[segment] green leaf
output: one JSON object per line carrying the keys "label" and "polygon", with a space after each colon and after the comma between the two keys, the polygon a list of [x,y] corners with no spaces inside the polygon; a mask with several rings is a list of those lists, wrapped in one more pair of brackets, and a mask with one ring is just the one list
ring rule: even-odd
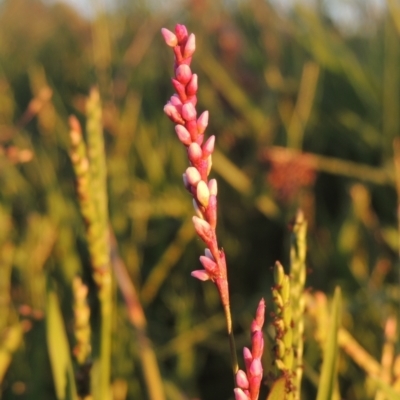
{"label": "green leaf", "polygon": [[286,384],[286,380],[285,377],[282,377],[277,380],[276,380],[272,386],[271,390],[266,400],[285,400],[286,396],[285,388]]}
{"label": "green leaf", "polygon": [[331,400],[333,396],[334,392],[337,370],[338,340],[338,331],[340,323],[341,295],[340,287],[336,287],[332,307],[331,316],[332,314],[330,329],[325,346],[323,357],[323,361],[321,375],[318,389],[317,400]]}
{"label": "green leaf", "polygon": [[47,343],[51,365],[56,394],[58,400],[77,400],[74,376],[70,354],[70,349],[61,312],[58,300],[54,291],[49,290],[47,297],[47,308],[46,331]]}

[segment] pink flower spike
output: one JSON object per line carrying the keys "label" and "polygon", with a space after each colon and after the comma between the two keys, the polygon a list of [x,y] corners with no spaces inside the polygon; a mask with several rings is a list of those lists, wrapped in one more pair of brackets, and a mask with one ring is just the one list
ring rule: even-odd
{"label": "pink flower spike", "polygon": [[200,147],[197,143],[193,142],[195,143],[191,143],[188,148],[188,156],[190,161],[193,165],[198,163],[200,160],[202,156],[202,151]]}
{"label": "pink flower spike", "polygon": [[186,170],[186,177],[189,184],[195,187],[196,187],[199,182],[201,181],[201,177],[199,171],[194,167],[188,167]]}
{"label": "pink flower spike", "polygon": [[202,147],[203,155],[203,159],[206,159],[209,155],[213,153],[214,149],[215,141],[215,136],[213,135],[211,135],[203,145]]}
{"label": "pink flower spike", "polygon": [[244,389],[248,389],[249,385],[249,382],[246,373],[242,370],[239,369],[236,375],[236,383],[239,388]]}
{"label": "pink flower spike", "polygon": [[183,58],[187,58],[192,56],[194,53],[196,49],[196,45],[195,36],[193,33],[191,33],[188,38],[184,48],[183,54]]}
{"label": "pink flower spike", "polygon": [[205,281],[210,280],[210,277],[206,270],[196,270],[191,272],[191,276],[198,279],[202,281]]}
{"label": "pink flower spike", "polygon": [[217,264],[206,256],[200,256],[200,261],[204,268],[209,274],[211,276],[217,272]]}
{"label": "pink flower spike", "polygon": [[166,43],[169,47],[174,47],[178,45],[178,39],[176,35],[172,32],[169,30],[165,28],[163,28],[162,27],[161,32]]}
{"label": "pink flower spike", "polygon": [[211,241],[213,233],[210,224],[204,220],[196,216],[195,215],[192,219],[196,232],[198,235],[206,244]]}
{"label": "pink flower spike", "polygon": [[193,96],[197,93],[198,87],[198,78],[197,74],[192,74],[192,76],[186,87],[186,93],[188,97]]}
{"label": "pink flower spike", "polygon": [[189,146],[192,142],[190,134],[186,128],[182,125],[179,124],[175,126],[175,130],[178,137],[181,142],[182,143],[187,146]]}
{"label": "pink flower spike", "polygon": [[174,122],[180,124],[184,124],[184,122],[185,122],[175,106],[173,104],[169,103],[167,103],[164,107],[164,111],[167,116]]}
{"label": "pink flower spike", "polygon": [[199,117],[197,120],[197,125],[199,134],[203,134],[208,125],[209,116],[209,112],[208,111],[204,111]]}
{"label": "pink flower spike", "polygon": [[192,77],[192,73],[190,68],[188,65],[182,64],[178,66],[175,72],[176,79],[182,84],[185,85],[190,81]]}
{"label": "pink flower spike", "polygon": [[196,194],[197,200],[205,207],[207,207],[209,202],[210,194],[207,184],[202,180],[197,184]]}
{"label": "pink flower spike", "polygon": [[250,400],[249,396],[245,394],[245,393],[242,389],[238,388],[235,388],[234,391],[235,396],[235,400]]}
{"label": "pink flower spike", "polygon": [[175,31],[179,44],[183,44],[181,43],[187,40],[188,34],[187,28],[184,26],[186,25],[178,24],[175,27]]}
{"label": "pink flower spike", "polygon": [[186,121],[190,121],[196,119],[196,110],[192,103],[190,102],[186,103],[182,106],[182,116]]}
{"label": "pink flower spike", "polygon": [[208,186],[210,193],[210,195],[215,196],[217,196],[218,190],[217,182],[216,179],[212,179],[208,182]]}

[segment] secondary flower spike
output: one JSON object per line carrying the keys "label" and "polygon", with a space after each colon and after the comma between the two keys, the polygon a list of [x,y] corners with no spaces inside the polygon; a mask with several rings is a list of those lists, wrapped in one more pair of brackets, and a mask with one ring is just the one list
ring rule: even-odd
{"label": "secondary flower spike", "polygon": [[170,80],[176,92],[165,105],[164,112],[175,124],[175,130],[178,138],[187,150],[187,154],[190,165],[183,176],[185,186],[192,196],[196,215],[193,219],[195,230],[207,247],[205,254],[199,258],[204,269],[193,271],[192,276],[200,280],[210,280],[216,284],[223,306],[229,308],[229,300],[226,265],[225,256],[223,250],[219,248],[216,235],[217,213],[217,185],[215,180],[208,180],[212,162],[212,154],[214,150],[215,137],[211,136],[208,140],[204,140],[204,134],[208,124],[209,114],[207,110],[199,114],[196,109],[197,100],[198,80],[197,74],[193,74],[190,66],[193,55],[196,49],[196,39],[194,33],[189,33],[184,25],[177,24],[174,32],[164,28],[160,30],[167,45],[173,49],[174,57],[174,77]]}
{"label": "secondary flower spike", "polygon": [[252,346],[251,350],[245,347],[243,353],[245,363],[246,371],[239,370],[236,375],[236,383],[237,387],[234,390],[235,396],[235,400],[258,400],[260,387],[263,375],[263,370],[261,362],[264,346],[264,341],[262,329],[264,323],[265,309],[265,303],[264,299],[261,299],[256,312],[256,316],[251,325],[251,336]]}

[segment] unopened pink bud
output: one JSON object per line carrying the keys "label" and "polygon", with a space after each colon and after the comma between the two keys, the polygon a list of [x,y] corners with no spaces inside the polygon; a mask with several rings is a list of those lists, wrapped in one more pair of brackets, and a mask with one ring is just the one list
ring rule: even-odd
{"label": "unopened pink bud", "polygon": [[186,174],[187,180],[189,184],[196,187],[199,182],[201,181],[201,177],[199,171],[194,167],[188,167],[185,172]]}
{"label": "unopened pink bud", "polygon": [[258,330],[261,330],[264,324],[265,312],[265,300],[262,298],[259,303],[258,308],[257,306],[256,316],[254,321],[256,324],[253,329],[253,324],[252,327],[252,333],[254,328],[255,331],[257,325]]}
{"label": "unopened pink bud", "polygon": [[190,68],[189,66],[185,64],[180,64],[175,71],[175,75],[177,80],[182,84],[185,85],[190,81],[192,77],[192,73]]}
{"label": "unopened pink bud", "polygon": [[190,121],[195,119],[196,117],[196,110],[192,103],[190,102],[186,103],[182,106],[182,116],[186,121]]}
{"label": "unopened pink bud", "polygon": [[199,117],[197,120],[197,125],[199,134],[203,134],[205,130],[208,125],[209,116],[209,112],[208,111],[204,111]]}
{"label": "unopened pink bud", "polygon": [[184,26],[186,25],[178,24],[175,27],[175,32],[178,39],[179,44],[180,43],[184,42],[187,38],[188,36],[188,32],[186,27]]}
{"label": "unopened pink bud", "polygon": [[192,219],[194,226],[195,229],[200,238],[207,244],[212,238],[212,230],[209,223],[202,219],[198,217],[194,216]]}
{"label": "unopened pink bud", "polygon": [[250,400],[250,398],[243,390],[239,388],[235,388],[234,391],[235,396],[235,400]]}
{"label": "unopened pink bud", "polygon": [[202,155],[202,151],[200,147],[197,143],[193,142],[195,143],[191,143],[188,148],[188,157],[192,164],[195,164],[201,159]]}
{"label": "unopened pink bud", "polygon": [[174,122],[180,124],[184,124],[185,122],[175,106],[173,104],[169,103],[167,103],[164,107],[164,111],[167,116]]}
{"label": "unopened pink bud", "polygon": [[184,48],[183,54],[183,58],[187,58],[192,56],[195,51],[196,47],[195,36],[192,32],[188,37],[187,41]]}
{"label": "unopened pink bud", "polygon": [[243,356],[245,363],[247,372],[249,370],[251,363],[253,359],[252,354],[249,348],[245,347],[243,349]]}
{"label": "unopened pink bud", "polygon": [[171,47],[173,47],[177,46],[178,42],[178,38],[177,37],[174,33],[169,30],[165,28],[163,28],[162,27],[161,32],[167,45]]}
{"label": "unopened pink bud", "polygon": [[213,153],[214,149],[215,141],[215,136],[213,135],[211,135],[203,145],[202,147],[203,155],[203,159],[206,159],[209,155]]}
{"label": "unopened pink bud", "polygon": [[186,87],[186,93],[189,98],[189,96],[193,96],[197,93],[198,87],[198,78],[197,74],[192,74],[192,76]]}
{"label": "unopened pink bud", "polygon": [[212,166],[212,156],[211,153],[208,157],[207,162],[207,177],[210,174]]}
{"label": "unopened pink bud", "polygon": [[198,201],[205,207],[207,207],[209,202],[210,194],[207,184],[202,180],[199,181],[201,182],[198,182],[196,190],[196,196]]}
{"label": "unopened pink bud", "polygon": [[205,248],[204,253],[205,251],[205,256],[215,261],[215,260],[210,250],[211,249]]}
{"label": "unopened pink bud", "polygon": [[217,196],[218,190],[217,182],[216,179],[212,179],[208,182],[208,186],[210,193],[210,195]]}
{"label": "unopened pink bud", "polygon": [[242,370],[239,369],[235,377],[237,386],[242,389],[248,389],[249,385],[249,382],[246,373]]}
{"label": "unopened pink bud", "polygon": [[171,81],[178,95],[182,101],[186,101],[187,97],[186,95],[185,86],[177,80],[173,78],[171,78]]}
{"label": "unopened pink bud", "polygon": [[172,95],[169,102],[173,105],[177,107],[179,111],[179,107],[183,106],[182,105],[182,102],[177,94],[173,94],[175,95]]}
{"label": "unopened pink bud", "polygon": [[210,195],[207,210],[207,219],[213,229],[215,229],[217,224],[217,197],[213,195]]}
{"label": "unopened pink bud", "polygon": [[184,145],[189,146],[191,143],[192,142],[190,134],[188,130],[182,125],[179,124],[175,126],[175,130],[177,135],[179,139]]}
{"label": "unopened pink bud", "polygon": [[203,270],[196,270],[191,272],[191,276],[198,279],[202,281],[206,281],[210,279],[210,277],[207,271]]}
{"label": "unopened pink bud", "polygon": [[211,276],[217,272],[217,264],[206,256],[200,256],[200,261],[203,266],[205,269],[210,275]]}

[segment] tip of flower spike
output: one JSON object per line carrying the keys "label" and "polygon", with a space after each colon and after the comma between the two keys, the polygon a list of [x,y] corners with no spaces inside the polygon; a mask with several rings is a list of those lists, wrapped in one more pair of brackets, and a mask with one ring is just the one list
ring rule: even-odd
{"label": "tip of flower spike", "polygon": [[181,24],[177,24],[175,27],[175,31],[178,41],[178,42],[182,44],[182,42],[186,41],[188,36],[188,32],[186,26]]}
{"label": "tip of flower spike", "polygon": [[171,47],[174,47],[178,45],[178,39],[176,35],[172,32],[169,30],[165,28],[162,28],[161,31],[162,34],[166,44]]}

